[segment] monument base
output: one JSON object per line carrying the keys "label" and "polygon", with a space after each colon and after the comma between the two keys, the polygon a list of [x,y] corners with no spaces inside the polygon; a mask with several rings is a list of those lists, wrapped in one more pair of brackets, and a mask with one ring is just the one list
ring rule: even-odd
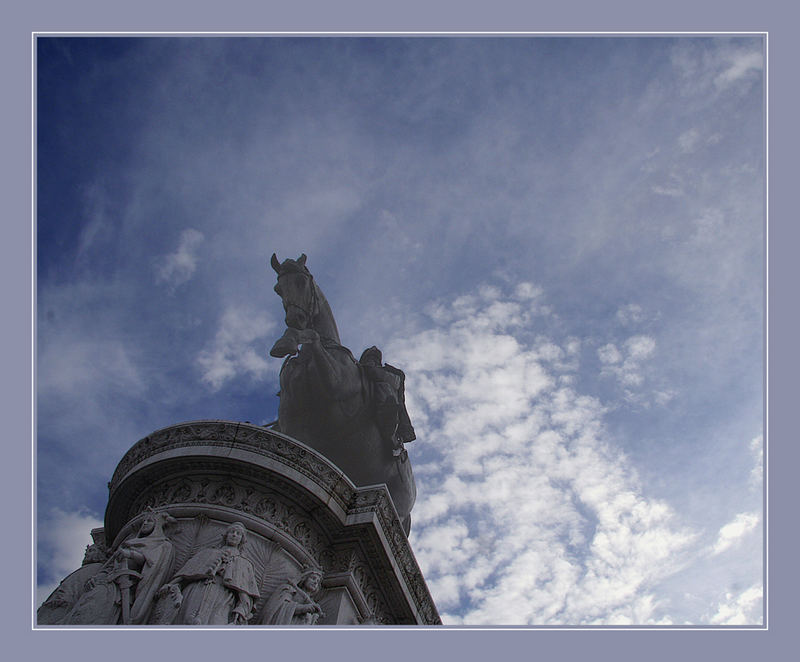
{"label": "monument base", "polygon": [[[120,549],[145,549],[152,535],[144,521],[149,513],[165,513],[172,517],[165,533],[174,554],[165,573],[177,588],[154,595],[147,624],[186,624],[186,604],[197,580],[188,569],[209,555],[235,567],[225,554],[241,555],[239,575],[253,579],[233,579],[218,571],[215,582],[207,577],[204,584],[223,597],[240,595],[238,610],[247,616],[243,622],[249,625],[352,625],[356,624],[429,625],[442,623],[385,485],[356,487],[340,470],[320,454],[292,438],[253,424],[223,421],[198,421],[164,428],[137,442],[122,458],[109,485],[109,496],[104,525],[105,542],[113,555]],[[141,565],[141,580],[127,570],[133,584],[122,593],[135,609],[139,586],[144,586],[147,564]],[[108,571],[109,561],[98,576],[119,592],[120,577]],[[227,538],[234,522],[243,524],[244,543]],[[80,622],[75,608],[60,621],[65,624]],[[184,602],[179,610],[173,596],[182,592]],[[202,608],[192,621],[201,625],[204,617]],[[233,610],[229,614],[232,623],[243,620]],[[133,618],[120,613],[118,622]],[[204,596],[197,604],[210,603]],[[88,601],[86,593],[78,600]]]}

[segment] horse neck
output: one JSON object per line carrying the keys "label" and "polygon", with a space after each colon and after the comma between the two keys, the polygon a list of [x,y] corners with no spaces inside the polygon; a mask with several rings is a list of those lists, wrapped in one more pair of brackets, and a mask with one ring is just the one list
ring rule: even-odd
{"label": "horse neck", "polygon": [[341,344],[338,329],[329,304],[325,296],[319,287],[314,283],[318,303],[319,311],[313,322],[313,327],[322,338],[326,338],[332,340],[337,344]]}

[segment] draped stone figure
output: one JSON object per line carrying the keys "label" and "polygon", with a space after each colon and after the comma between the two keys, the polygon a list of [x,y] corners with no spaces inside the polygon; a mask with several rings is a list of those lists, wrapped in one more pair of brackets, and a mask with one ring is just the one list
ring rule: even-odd
{"label": "draped stone figure", "polygon": [[265,606],[262,620],[263,624],[279,624],[312,625],[325,615],[320,606],[312,597],[321,587],[322,573],[316,569],[311,569],[303,573],[296,583],[290,579],[272,595]]}
{"label": "draped stone figure", "polygon": [[145,514],[137,535],[122,542],[99,572],[87,581],[87,592],[81,596],[63,622],[70,624],[147,624],[158,589],[168,577],[174,558],[173,543],[164,535],[163,525],[175,523],[175,519],[163,512],[150,511]]}
{"label": "draped stone figure", "polygon": [[81,568],[76,570],[66,577],[40,607],[37,612],[37,624],[42,625],[60,624],[81,596],[86,590],[86,582],[100,571],[108,557],[107,549],[103,546],[98,544],[87,545]]}
{"label": "draped stone figure", "polygon": [[259,596],[253,564],[240,553],[246,538],[246,527],[240,522],[234,522],[224,530],[220,544],[214,547],[201,549],[188,560],[169,583],[162,587],[160,595],[169,595],[178,611],[175,624],[206,625],[246,624],[251,617],[253,603]]}

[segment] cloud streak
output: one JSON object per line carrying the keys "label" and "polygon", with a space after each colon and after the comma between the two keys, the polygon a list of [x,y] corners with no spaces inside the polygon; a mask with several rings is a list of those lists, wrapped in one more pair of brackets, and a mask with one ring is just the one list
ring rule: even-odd
{"label": "cloud streak", "polygon": [[167,285],[172,294],[177,288],[188,281],[196,270],[198,257],[196,251],[205,238],[203,233],[190,227],[182,232],[179,241],[179,245],[175,251],[163,257],[156,265],[156,281]]}
{"label": "cloud streak", "polygon": [[263,312],[247,308],[229,306],[220,319],[219,326],[213,341],[197,355],[196,362],[201,372],[202,379],[213,391],[217,391],[228,381],[246,375],[258,381],[275,372],[275,362],[267,360],[263,353],[263,346],[266,339],[275,328],[275,324]]}

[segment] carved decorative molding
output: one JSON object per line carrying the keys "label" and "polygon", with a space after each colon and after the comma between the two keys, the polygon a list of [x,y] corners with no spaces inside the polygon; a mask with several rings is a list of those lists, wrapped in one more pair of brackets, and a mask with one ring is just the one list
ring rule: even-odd
{"label": "carved decorative molding", "polygon": [[137,442],[121,460],[109,485],[110,493],[105,527],[116,538],[126,525],[146,508],[182,507],[187,514],[200,511],[242,513],[274,530],[290,549],[294,545],[327,572],[348,573],[363,598],[361,609],[370,611],[372,621],[383,623],[441,623],[386,486],[358,488],[316,452],[290,438],[250,424],[221,421],[200,421],[164,428]]}
{"label": "carved decorative molding", "polygon": [[129,514],[134,516],[150,507],[155,508],[185,504],[199,504],[223,506],[257,517],[292,539],[320,564],[323,551],[331,544],[322,529],[300,509],[282,495],[272,490],[257,487],[250,482],[228,478],[216,479],[206,476],[183,476],[178,478],[161,481],[134,501]]}
{"label": "carved decorative molding", "polygon": [[109,484],[109,489],[112,493],[119,485],[123,477],[140,463],[158,454],[170,450],[195,446],[218,447],[233,447],[251,452],[281,462],[317,483],[337,501],[342,508],[346,510],[355,489],[336,469],[314,451],[294,440],[290,440],[268,429],[250,424],[225,421],[198,421],[173,426],[156,431],[133,445],[119,463]]}
{"label": "carved decorative molding", "polygon": [[[354,495],[352,504],[347,514],[375,512],[390,546],[391,551],[407,585],[411,591],[417,608],[427,623],[441,623],[440,619],[424,579],[387,491],[381,487],[376,489],[360,490]],[[378,550],[374,550],[374,556],[379,556]]]}

